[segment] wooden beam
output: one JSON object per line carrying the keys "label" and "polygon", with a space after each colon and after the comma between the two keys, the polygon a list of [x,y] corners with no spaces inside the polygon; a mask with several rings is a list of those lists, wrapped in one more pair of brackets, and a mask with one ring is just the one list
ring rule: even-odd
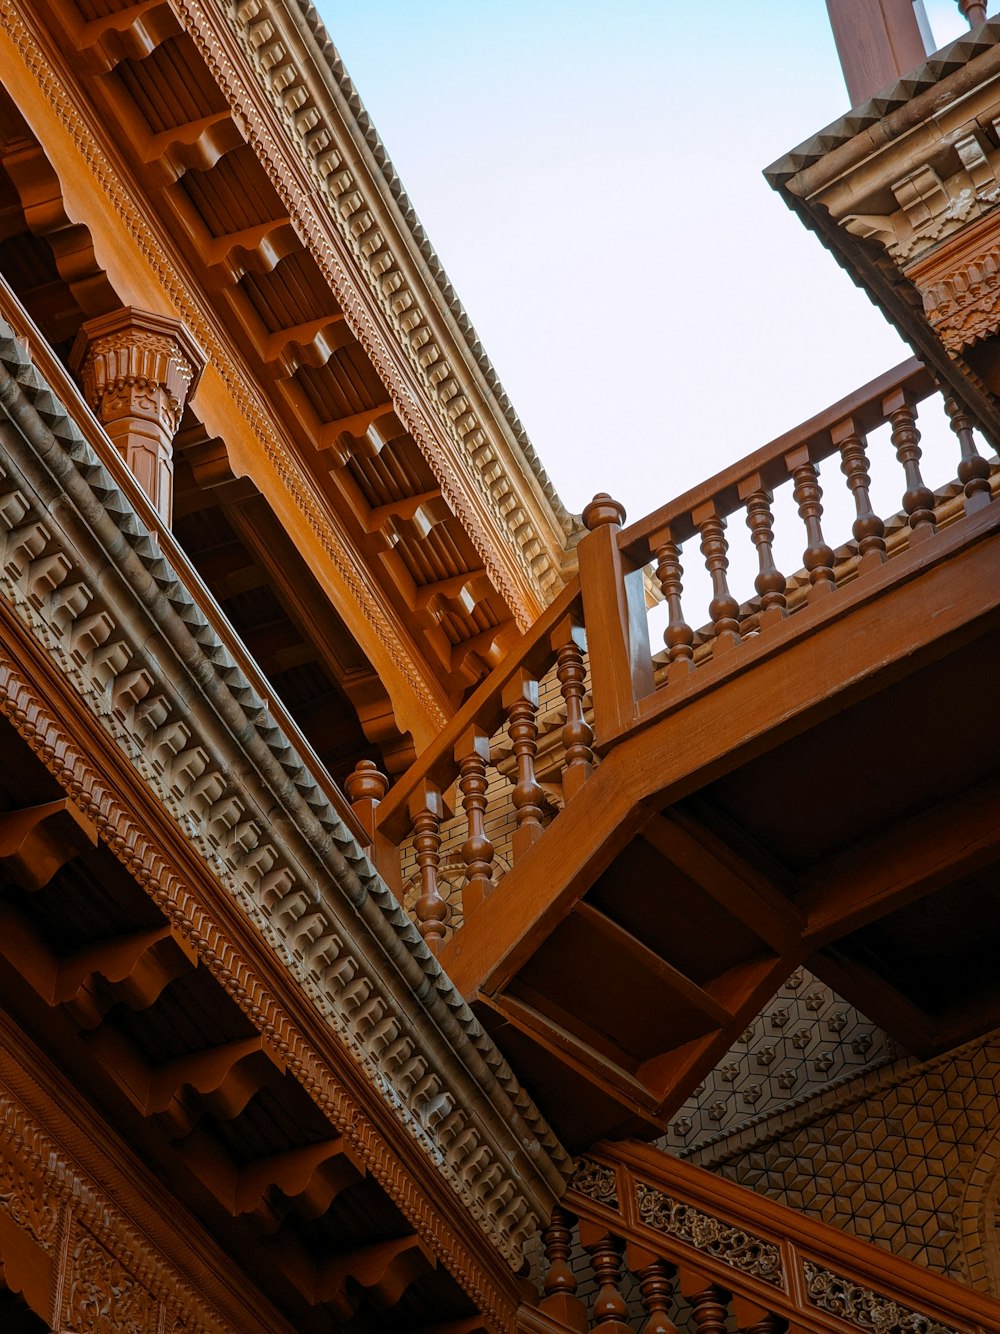
{"label": "wooden beam", "polygon": [[1000,858],[1000,778],[986,782],[892,827],[888,832],[865,840],[823,866],[820,872],[810,879],[797,901],[807,921],[804,937],[812,948],[819,948]]}
{"label": "wooden beam", "polygon": [[0,813],[0,859],[7,873],[23,888],[30,891],[38,890],[48,883],[60,868],[77,855],[96,845],[98,837],[96,825],[68,798],[34,806]]}

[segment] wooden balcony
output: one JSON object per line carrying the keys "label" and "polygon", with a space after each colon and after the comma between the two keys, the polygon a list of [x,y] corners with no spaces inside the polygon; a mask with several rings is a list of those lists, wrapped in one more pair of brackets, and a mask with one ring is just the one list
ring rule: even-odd
{"label": "wooden balcony", "polygon": [[[649,1334],[696,1330],[708,1334],[826,1334],[838,1330],[922,1331],[926,1334],[985,1334],[999,1327],[1000,1302],[682,1161],[642,1144],[604,1145],[580,1161],[566,1195],[543,1235],[545,1270],[540,1301],[519,1313],[521,1334],[553,1334],[599,1328],[613,1334],[641,1328]],[[590,1266],[575,1264],[585,1251]]]}
{"label": "wooden balcony", "polygon": [[[940,1051],[1000,1022],[1000,995],[992,962],[1000,945],[996,864],[1000,857],[1000,782],[989,695],[1000,657],[1000,506],[993,499],[999,471],[977,452],[968,418],[952,404],[958,480],[934,493],[923,484],[915,410],[936,391],[925,367],[911,361],[627,529],[610,497],[598,497],[587,510],[577,579],[380,804],[354,808],[370,821],[390,876],[393,848],[413,833],[423,888],[416,912],[425,937],[572,1148],[605,1134],[649,1133],[673,1112],[793,969],[804,963],[914,1052]],[[507,721],[516,759],[514,867],[495,885],[483,829],[489,741]],[[564,809],[546,826],[535,773],[537,681],[554,667],[566,703]],[[448,937],[437,877],[442,794],[455,782],[468,820],[464,925]],[[871,507],[865,436],[887,421],[901,470],[903,512],[884,523]],[[852,539],[837,550],[825,540],[817,464],[838,458],[855,505]],[[787,580],[774,565],[772,494],[790,483],[802,524],[804,569]],[[726,521],[746,519],[758,560],[755,598],[741,606],[729,591]],[[689,564],[699,548],[712,582],[709,624],[696,635],[684,618],[681,551]],[[652,561],[668,607],[667,654],[651,657],[642,598],[642,569]],[[591,676],[595,741],[582,711],[585,643]]]}

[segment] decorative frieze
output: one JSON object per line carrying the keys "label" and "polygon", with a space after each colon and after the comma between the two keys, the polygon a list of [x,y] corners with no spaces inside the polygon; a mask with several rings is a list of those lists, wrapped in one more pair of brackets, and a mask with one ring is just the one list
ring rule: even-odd
{"label": "decorative frieze", "polygon": [[[80,503],[100,501],[96,529],[59,527],[35,497],[31,476],[37,465],[26,437],[5,426],[5,473],[0,485],[0,591],[176,822],[211,874],[254,923],[408,1133],[427,1153],[497,1250],[517,1268],[522,1245],[561,1181],[569,1162],[543,1122],[290,746],[100,462],[29,362],[10,330],[0,326],[0,367],[6,366],[6,397],[21,394],[24,421],[32,398],[51,434],[48,463]],[[211,966],[233,968],[233,949],[209,924],[193,929],[188,909],[175,900],[163,907]],[[337,1091],[336,1118],[381,1178],[387,1168],[358,1115]],[[103,835],[143,884],[152,880],[150,857],[120,826]],[[267,1040],[300,1073],[316,1065],[283,1019]],[[175,625],[202,658],[197,691],[165,644]],[[261,1002],[245,971],[226,983],[261,1023]],[[469,1056],[490,1072],[490,1098],[469,1077]],[[468,1047],[468,1055],[457,1061],[439,1035],[452,1029]],[[427,1205],[403,1199],[400,1206],[428,1227]],[[97,543],[114,543],[116,576]],[[246,734],[240,742],[218,722],[220,715]],[[363,949],[358,943],[358,913],[370,938]],[[272,786],[256,784],[247,755]],[[277,800],[293,818],[273,819]],[[155,635],[148,608],[161,608]],[[424,1000],[412,1000],[419,981]]]}
{"label": "decorative frieze", "polygon": [[614,1170],[586,1157],[579,1159],[575,1170],[566,1188],[584,1195],[598,1203],[605,1204],[615,1208],[619,1207],[616,1176]]}
{"label": "decorative frieze", "polygon": [[780,1251],[777,1245],[746,1230],[718,1219],[690,1205],[674,1199],[659,1189],[642,1182],[636,1182],[636,1199],[639,1219],[647,1226],[688,1245],[735,1269],[781,1288],[786,1287]]}
{"label": "decorative frieze", "polygon": [[873,1334],[961,1334],[955,1327],[942,1324],[932,1318],[883,1296],[868,1288],[805,1259],[803,1263],[808,1300],[814,1308]]}

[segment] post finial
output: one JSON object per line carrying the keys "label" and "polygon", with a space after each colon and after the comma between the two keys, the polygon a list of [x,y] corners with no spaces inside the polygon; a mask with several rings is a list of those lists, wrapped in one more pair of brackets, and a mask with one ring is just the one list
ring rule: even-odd
{"label": "post finial", "polygon": [[585,508],[582,515],[583,523],[590,532],[601,526],[612,524],[620,527],[624,522],[626,515],[625,507],[619,502],[613,499],[608,493],[603,492],[596,494],[592,500]]}

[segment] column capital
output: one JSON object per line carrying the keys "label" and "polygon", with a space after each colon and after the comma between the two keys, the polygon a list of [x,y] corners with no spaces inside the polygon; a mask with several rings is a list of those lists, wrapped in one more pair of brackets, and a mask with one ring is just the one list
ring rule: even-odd
{"label": "column capital", "polygon": [[85,397],[156,509],[169,523],[172,495],[172,444],[186,404],[196,386],[205,363],[205,354],[179,320],[126,306],[83,323],[70,353],[70,364],[78,374]]}

